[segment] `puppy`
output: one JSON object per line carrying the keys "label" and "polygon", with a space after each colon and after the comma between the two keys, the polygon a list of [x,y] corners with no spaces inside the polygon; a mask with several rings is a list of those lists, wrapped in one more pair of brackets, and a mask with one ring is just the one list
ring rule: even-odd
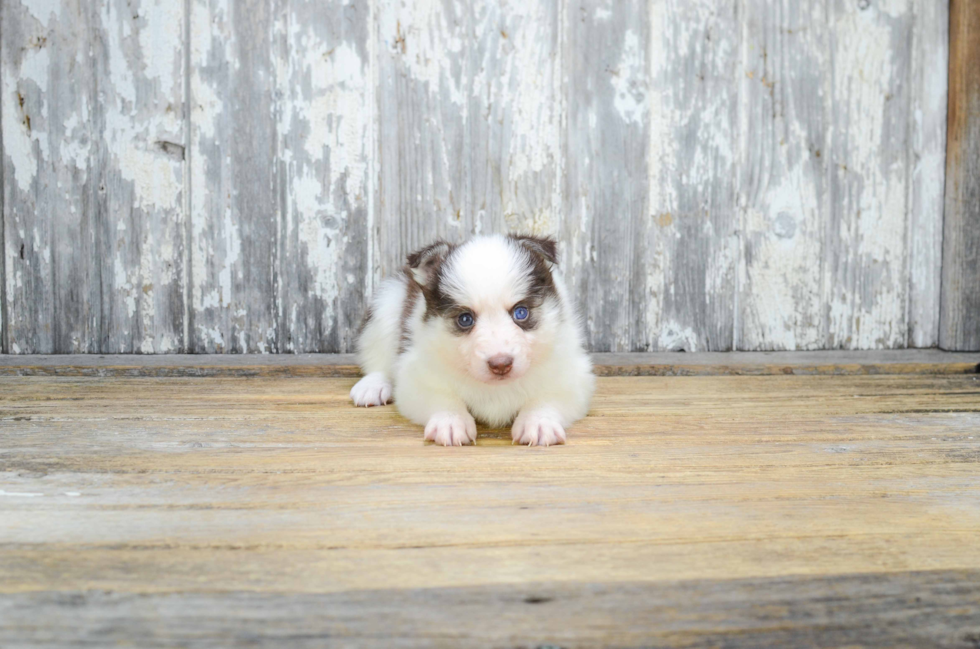
{"label": "puppy", "polygon": [[586,415],[595,385],[591,362],[584,350],[580,327],[561,278],[553,272],[557,263],[555,240],[541,238],[493,235],[477,237],[459,246],[439,241],[411,255],[401,273],[381,283],[357,340],[358,360],[365,375],[349,393],[356,406],[385,405],[393,398],[401,414],[424,427],[424,439],[446,446],[470,444],[477,439],[476,420],[493,427],[510,425],[514,443],[544,446],[566,442],[566,427]]}

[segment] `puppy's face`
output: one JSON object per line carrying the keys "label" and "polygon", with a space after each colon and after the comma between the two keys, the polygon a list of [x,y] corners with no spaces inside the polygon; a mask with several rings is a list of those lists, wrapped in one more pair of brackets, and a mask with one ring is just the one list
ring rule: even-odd
{"label": "puppy's face", "polygon": [[426,319],[435,337],[441,359],[478,380],[491,384],[515,380],[525,375],[537,358],[553,344],[559,318],[558,298],[551,272],[555,259],[555,245],[553,240],[495,236],[477,238],[457,248],[443,247],[427,269],[424,258],[417,266],[421,271],[414,271],[422,286],[426,301]]}

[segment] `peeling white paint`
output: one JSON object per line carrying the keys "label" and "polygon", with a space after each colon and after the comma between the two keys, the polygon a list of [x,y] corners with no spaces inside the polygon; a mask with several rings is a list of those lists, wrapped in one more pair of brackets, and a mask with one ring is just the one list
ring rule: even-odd
{"label": "peeling white paint", "polygon": [[87,104],[83,102],[81,120],[77,114],[73,113],[64,124],[64,136],[59,146],[62,161],[68,166],[72,166],[79,170],[88,170],[92,141],[87,136],[85,130],[87,126]]}
{"label": "peeling white paint", "polygon": [[611,82],[615,93],[614,106],[623,120],[628,123],[641,123],[645,120],[647,113],[647,89],[646,52],[640,45],[636,32],[632,30],[627,30],[624,36],[621,57],[617,69],[611,72]]}
{"label": "peeling white paint", "polygon": [[159,258],[152,254],[142,254],[140,258],[139,273],[136,279],[137,284],[134,288],[140,305],[140,319],[144,323],[142,340],[138,342],[140,351],[147,354],[157,352],[172,351],[168,349],[157,349],[155,332],[156,328],[150,324],[156,322],[156,307],[155,294],[158,287],[152,282],[155,276],[159,282],[168,274],[163,268],[159,268],[159,274],[156,273],[158,267],[165,267],[167,262],[173,265],[173,253],[172,246],[167,246],[161,241],[158,247],[153,244],[157,243],[151,240],[150,231],[146,230],[143,235],[140,249],[147,252],[155,250],[159,253]]}
{"label": "peeling white paint", "polygon": [[[797,240],[795,232],[803,227],[795,221],[807,211],[784,209],[785,205],[798,202],[799,190],[806,188],[796,183],[806,182],[798,172],[784,179],[785,186],[772,193],[767,211],[746,209],[743,219],[747,247],[751,246],[752,266],[741,265],[739,269],[741,276],[740,286],[751,288],[751,294],[745,297],[742,309],[743,335],[740,346],[744,348],[781,349],[810,349],[819,338],[820,328],[813,326],[806,326],[797,320],[803,314],[819,314],[820,293],[801,289],[802,278],[820,268],[819,247],[807,246],[803,239],[810,234],[801,231]],[[788,236],[791,229],[795,229],[793,236]]]}
{"label": "peeling white paint", "polygon": [[[491,134],[500,130],[506,143],[506,179],[502,180],[501,209],[507,229],[555,236],[560,230],[560,202],[542,190],[550,183],[559,185],[551,190],[560,192],[561,178],[554,173],[561,155],[560,110],[560,73],[554,7],[545,3],[531,2],[505,6],[499,11],[486,9],[484,22],[478,28],[495,47],[487,46],[483,52],[484,60],[481,70],[499,70],[485,82],[479,76],[474,82],[473,91],[489,109]],[[507,36],[500,33],[500,25]]]}
{"label": "peeling white paint", "polygon": [[[304,111],[310,124],[310,134],[305,143],[306,152],[314,161],[322,158],[326,147],[331,151],[331,166],[338,170],[330,180],[336,181],[342,171],[351,171],[352,182],[359,183],[349,189],[353,196],[364,191],[363,182],[366,170],[363,137],[366,125],[365,101],[366,63],[361,60],[356,50],[345,42],[335,46],[329,55],[321,54],[327,44],[316,43],[312,36],[305,49],[305,60],[298,63],[302,70],[310,70],[314,97],[301,104],[292,104],[293,112]],[[325,59],[324,64],[316,59]]]}
{"label": "peeling white paint", "polygon": [[61,0],[20,0],[20,4],[28,10],[35,19],[44,24],[48,23],[52,15],[59,16],[61,12]]}
{"label": "peeling white paint", "polygon": [[849,260],[858,283],[837,290],[835,274],[828,278],[830,309],[830,333],[841,347],[858,349],[899,347],[905,344],[905,317],[907,282],[901,281],[905,260],[907,180],[903,156],[892,156],[887,152],[895,151],[897,142],[885,140],[885,120],[889,93],[894,93],[905,80],[896,76],[890,25],[870,11],[844,12],[835,25],[835,65],[852,73],[834,75],[833,96],[837,98],[836,115],[847,118],[847,123],[836,121],[839,126],[846,126],[851,137],[846,140],[846,149],[835,142],[835,156],[847,166],[847,171],[838,171],[839,182],[849,192],[841,196],[844,215],[839,236],[848,243]]}
{"label": "peeling white paint", "polygon": [[913,167],[910,179],[907,234],[909,262],[907,271],[909,278],[908,315],[909,346],[928,347],[938,345],[943,233],[947,99],[948,90],[949,8],[947,3],[930,0],[914,0],[914,14],[915,18],[910,92],[914,118],[910,144]]}
{"label": "peeling white paint", "polygon": [[689,327],[685,327],[675,322],[667,321],[662,324],[657,342],[658,349],[665,351],[676,351],[695,352],[699,351],[697,343],[699,334]]}
{"label": "peeling white paint", "polygon": [[128,317],[131,318],[136,314],[136,297],[134,287],[129,275],[129,269],[124,263],[120,256],[117,253],[114,260],[114,285],[119,293],[120,292],[127,310]]}
{"label": "peeling white paint", "polygon": [[[648,80],[645,112],[639,113],[647,119],[646,162],[647,205],[643,220],[636,220],[633,232],[644,235],[644,245],[637,249],[643,260],[632,265],[644,269],[630,280],[643,288],[642,297],[632,309],[643,317],[632,333],[635,346],[661,350],[671,337],[661,337],[666,328],[695,330],[701,342],[708,340],[719,348],[726,348],[727,341],[719,338],[716,330],[723,330],[735,296],[738,259],[738,235],[734,233],[735,206],[726,203],[736,175],[735,148],[737,125],[732,124],[733,103],[738,100],[731,83],[732,68],[737,55],[738,34],[732,9],[708,2],[675,3],[656,0],[646,4],[646,43],[641,43],[650,70],[638,74]],[[704,284],[701,312],[682,313],[689,298],[677,292],[679,286]],[[628,117],[629,102],[616,107],[621,116]],[[703,251],[694,259],[685,248]]]}
{"label": "peeling white paint", "polygon": [[[755,6],[746,18],[751,38],[743,38],[744,96],[756,97],[756,106],[742,109],[744,179],[740,182],[744,254],[739,268],[741,344],[748,349],[882,348],[904,345],[907,292],[906,227],[908,176],[903,149],[905,126],[900,111],[908,70],[901,66],[908,2],[871,3],[865,11],[854,5],[810,6],[788,21],[810,26],[791,35],[759,17],[767,10]],[[835,232],[827,232],[832,218],[840,224]],[[897,115],[898,124],[886,125]]]}
{"label": "peeling white paint", "polygon": [[170,0],[142,0],[139,7],[141,27],[139,31],[139,41],[143,66],[142,74],[146,79],[158,82],[160,91],[165,95],[172,95],[175,91],[180,92],[181,88],[175,88],[175,84],[182,81],[182,28],[184,17],[183,3]]}
{"label": "peeling white paint", "polygon": [[[192,62],[190,83],[192,100],[191,106],[193,125],[201,138],[213,138],[216,132],[215,127],[223,118],[224,104],[212,85],[206,81],[203,70],[212,67],[212,57],[234,62],[234,36],[230,35],[225,24],[229,13],[228,0],[196,0],[191,4],[190,57]],[[224,44],[225,49],[219,56],[211,50],[216,41]]]}
{"label": "peeling white paint", "polygon": [[[379,15],[379,32],[388,49],[399,58],[412,78],[427,84],[430,93],[437,95],[444,92],[446,100],[463,107],[465,94],[460,82],[447,73],[464,55],[464,43],[456,32],[456,25],[451,23],[446,10],[447,4],[439,0],[413,0],[413,2],[400,3],[396,10],[389,7]],[[454,1],[450,6],[460,14],[466,11],[466,6]]]}
{"label": "peeling white paint", "polygon": [[[29,192],[33,183],[39,161],[33,149],[36,143],[41,160],[49,158],[48,133],[36,128],[47,116],[48,72],[50,61],[47,48],[27,48],[18,69],[8,69],[8,61],[3,61],[3,131],[4,153],[10,159],[18,186],[22,192]],[[31,86],[39,88],[41,92],[40,115],[28,116],[19,99],[28,92],[26,87],[21,93],[21,83],[30,82]],[[35,125],[33,130],[28,123],[29,117]]]}
{"label": "peeling white paint", "polygon": [[200,344],[207,348],[224,349],[225,345],[224,339],[222,333],[218,327],[211,327],[197,326],[196,335]]}
{"label": "peeling white paint", "polygon": [[196,306],[200,309],[218,308],[224,306],[221,299],[221,294],[217,288],[215,288],[210,291],[200,296],[200,302]]}
{"label": "peeling white paint", "polygon": [[[169,112],[156,108],[147,114],[136,103],[136,76],[132,68],[133,58],[125,53],[125,44],[114,14],[102,13],[103,26],[109,51],[109,80],[114,91],[106,107],[106,138],[109,149],[115,157],[114,161],[124,179],[133,183],[138,207],[145,209],[177,210],[180,205],[182,171],[180,163],[167,156],[159,147],[158,141],[177,140],[181,127],[178,119],[179,107],[172,107]],[[167,3],[165,10],[151,3],[141,9],[153,26],[140,29],[138,39],[144,70],[158,76],[141,78],[159,83],[164,92],[171,93],[175,84],[173,71],[180,69],[182,52],[181,37],[182,9],[179,3]],[[149,30],[154,35],[144,37]]]}
{"label": "peeling white paint", "polygon": [[[784,146],[775,147],[772,182],[758,199],[757,206],[746,207],[742,213],[743,245],[745,249],[739,267],[741,335],[740,348],[786,350],[819,348],[825,339],[820,317],[821,294],[819,273],[823,249],[820,242],[824,236],[819,226],[821,215],[817,210],[820,202],[805,144],[797,144],[789,150]],[[783,123],[779,121],[774,131],[778,133]]]}
{"label": "peeling white paint", "polygon": [[[396,95],[422,115],[398,136],[407,156],[425,157],[402,201],[437,214],[439,231],[462,234],[498,228],[566,235],[561,247],[572,287],[598,269],[602,236],[620,237],[624,255],[636,236],[646,236],[633,276],[618,269],[598,281],[643,295],[628,314],[639,330],[610,333],[611,344],[693,349],[706,333],[677,314],[665,313],[686,289],[678,280],[683,247],[705,242],[702,301],[709,304],[735,283],[741,342],[750,348],[883,347],[935,343],[944,169],[945,59],[941,30],[920,40],[919,25],[949,17],[926,0],[876,0],[862,10],[857,3],[774,8],[761,0],[741,3],[737,30],[710,0],[640,3],[647,25],[622,22],[627,3],[593,2],[579,16],[599,30],[620,29],[605,76],[597,75],[598,106],[578,121],[592,135],[607,132],[609,116],[646,135],[646,178],[631,176],[620,187],[565,187],[568,159],[585,175],[602,176],[600,165],[618,164],[585,137],[571,148],[565,101],[568,66],[576,47],[555,3],[506,1],[482,8],[452,0],[372,3],[367,52],[354,34],[308,19],[312,0],[286,4],[274,18],[274,104],[286,191],[282,217],[286,268],[302,256],[311,296],[332,304],[363,280],[346,269],[354,211],[368,210],[370,250],[403,245],[389,240],[403,217],[373,195],[380,157],[373,139],[392,73],[424,90]],[[36,41],[2,66],[3,135],[8,166],[7,191],[33,196],[40,185],[71,220],[83,216],[72,189],[90,173],[104,173],[123,188],[109,186],[110,209],[128,214],[108,227],[115,238],[108,260],[120,330],[143,333],[130,344],[147,353],[176,349],[180,342],[158,326],[184,253],[174,235],[191,219],[190,308],[215,312],[195,333],[205,346],[241,345],[267,351],[276,330],[255,333],[246,296],[232,294],[244,264],[268,262],[245,259],[246,236],[232,211],[240,166],[213,154],[216,135],[226,132],[236,100],[223,75],[241,65],[232,14],[237,6],[228,0],[191,0],[191,41],[183,44],[183,2],[145,0],[91,12],[108,55],[99,98],[106,129],[91,138],[89,104],[83,93],[71,110],[52,102],[61,41],[66,12],[59,0],[24,0],[6,15],[24,15],[24,37]],[[645,211],[611,236],[602,227],[606,218],[600,193],[647,182]],[[14,228],[37,251],[7,275],[8,292],[21,292],[33,273],[42,278],[53,257],[45,227]],[[183,47],[190,47],[193,142],[188,170],[174,148],[183,145]],[[737,235],[704,207],[713,195],[735,186]],[[806,106],[792,78],[809,68],[822,71]],[[910,72],[898,52],[912,32],[917,54]],[[295,303],[277,305],[295,326],[307,316]],[[913,112],[896,127],[894,105],[908,98]],[[183,214],[184,171],[197,188]],[[730,126],[732,97],[743,103],[735,133]],[[906,121],[911,140],[908,168],[902,141]],[[95,169],[95,151],[107,153],[107,169]],[[78,47],[76,65],[89,65],[90,51]],[[830,245],[844,251],[836,265],[828,263]],[[577,222],[566,228],[564,210],[577,209]],[[476,154],[491,161],[485,169],[471,162]],[[739,93],[723,91],[730,73]],[[590,314],[594,327],[605,326],[599,313]],[[828,236],[831,214],[841,226]],[[814,162],[817,139],[824,157]],[[33,111],[29,130],[22,111]],[[457,136],[473,149],[459,150]]]}
{"label": "peeling white paint", "polygon": [[[875,2],[870,3],[867,11],[871,16],[876,11],[887,15],[893,18],[901,18],[907,15],[909,8],[909,0],[875,0]],[[934,2],[937,0],[930,0]]]}
{"label": "peeling white paint", "polygon": [[217,94],[212,86],[204,81],[199,74],[192,73],[191,84],[191,92],[194,99],[192,110],[195,118],[194,125],[202,138],[214,138],[216,131],[216,125],[222,118],[224,110],[224,104]]}
{"label": "peeling white paint", "polygon": [[[370,109],[366,102],[369,65],[351,43],[330,41],[306,21],[290,16],[285,37],[292,46],[287,57],[279,63],[278,72],[284,98],[279,127],[283,139],[282,154],[289,170],[289,196],[285,216],[287,242],[295,235],[299,248],[286,253],[291,263],[304,263],[301,273],[311,278],[311,294],[326,304],[336,304],[344,281],[340,274],[346,249],[343,231],[344,222],[351,217],[344,207],[356,208],[367,203],[369,163],[367,149]],[[307,135],[301,140],[295,136],[304,131]]]}
{"label": "peeling white paint", "polygon": [[134,183],[135,193],[138,206],[145,209],[161,209],[174,210],[179,208],[182,176],[179,167],[175,168],[173,161],[160,152],[144,150],[133,146],[123,146],[118,159],[118,167],[124,178]]}
{"label": "peeling white paint", "polygon": [[223,220],[224,252],[222,259],[222,264],[218,272],[219,300],[220,306],[225,307],[232,305],[234,297],[232,281],[232,270],[241,257],[241,241],[239,225],[233,217],[230,205],[225,208]]}
{"label": "peeling white paint", "polygon": [[[211,264],[215,257],[214,245],[223,241],[214,241],[209,229],[211,216],[216,207],[223,206],[225,227],[229,219],[231,195],[220,186],[212,186],[208,180],[212,172],[211,165],[216,162],[202,148],[203,144],[211,145],[217,134],[217,127],[225,117],[224,104],[218,90],[210,80],[215,60],[232,61],[235,47],[235,34],[228,26],[231,11],[227,0],[194,0],[191,4],[190,54],[191,64],[190,74],[192,146],[190,153],[190,175],[193,186],[190,203],[191,236],[190,275],[193,279],[189,288],[190,310],[197,313],[224,308],[230,301],[230,268],[217,269],[218,277],[211,275]],[[204,349],[224,349],[225,341],[218,327],[199,324],[189,333]],[[234,244],[232,233],[224,233],[224,246]],[[212,50],[216,42],[225,44],[225,51],[218,54]]]}
{"label": "peeling white paint", "polygon": [[312,273],[314,294],[329,302],[337,298],[339,289],[336,275],[341,249],[337,240],[339,233],[336,227],[330,228],[325,225],[326,222],[337,222],[337,217],[329,215],[333,210],[326,208],[323,212],[319,212],[322,189],[318,181],[309,175],[294,179],[293,192],[298,220],[298,232],[299,240],[306,257],[307,272]]}

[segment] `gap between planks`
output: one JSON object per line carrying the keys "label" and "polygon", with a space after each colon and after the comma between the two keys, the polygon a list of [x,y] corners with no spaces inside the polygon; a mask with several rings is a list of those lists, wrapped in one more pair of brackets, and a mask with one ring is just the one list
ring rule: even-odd
{"label": "gap between planks", "polygon": [[[624,376],[815,375],[936,374],[970,374],[980,372],[980,353],[957,353],[928,349],[923,350],[782,352],[624,353],[598,353],[592,355],[597,376]],[[361,373],[353,354],[246,355],[225,354],[221,355],[0,355],[0,376],[135,377],[356,377]]]}

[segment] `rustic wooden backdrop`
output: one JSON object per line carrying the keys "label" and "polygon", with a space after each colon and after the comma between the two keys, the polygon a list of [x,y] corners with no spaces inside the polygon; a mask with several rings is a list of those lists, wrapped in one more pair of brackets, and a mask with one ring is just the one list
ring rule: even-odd
{"label": "rustic wooden backdrop", "polygon": [[567,279],[581,304],[593,350],[859,349],[936,346],[940,329],[949,11],[947,0],[492,0],[2,0],[0,43],[2,47],[2,350],[11,353],[90,352],[348,352],[370,291],[410,250],[437,236],[459,239],[478,231],[525,230],[559,236]]}

